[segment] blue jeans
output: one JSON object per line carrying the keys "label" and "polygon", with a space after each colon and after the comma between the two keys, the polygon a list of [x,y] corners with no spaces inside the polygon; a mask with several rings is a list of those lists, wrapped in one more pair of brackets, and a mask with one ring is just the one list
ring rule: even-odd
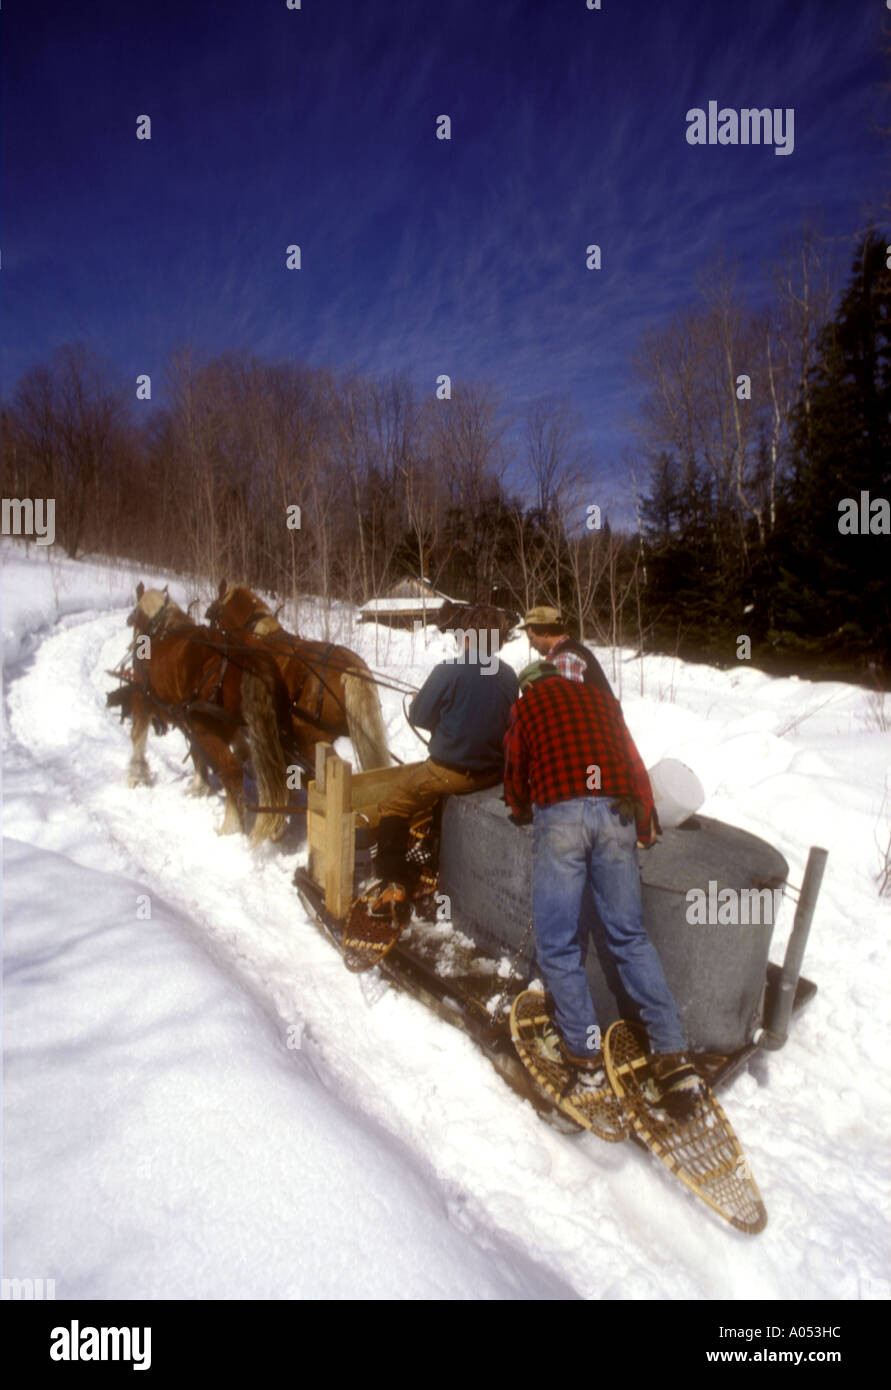
{"label": "blue jeans", "polygon": [[586,797],[534,808],[533,835],[533,907],[537,959],[546,984],[555,1001],[555,1021],[569,1051],[580,1056],[592,1056],[588,1042],[597,1019],[584,967],[590,927],[584,904],[588,885],[624,988],[639,1008],[653,1053],[683,1051],[686,1045],[677,1008],[668,988],[659,957],[643,928],[635,824],[621,825],[619,817],[610,812],[610,797]]}

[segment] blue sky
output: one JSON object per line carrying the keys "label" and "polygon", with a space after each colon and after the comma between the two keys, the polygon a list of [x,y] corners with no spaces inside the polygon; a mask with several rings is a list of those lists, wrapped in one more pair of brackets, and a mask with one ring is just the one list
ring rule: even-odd
{"label": "blue sky", "polygon": [[[209,355],[234,349],[384,374],[401,369],[432,394],[436,376],[492,381],[512,409],[546,393],[570,397],[593,457],[619,478],[639,402],[631,361],[643,333],[693,301],[699,274],[720,254],[737,263],[754,303],[764,296],[766,264],[809,217],[818,217],[849,263],[852,239],[889,185],[888,148],[870,127],[879,118],[880,24],[891,20],[882,0],[605,0],[599,13],[580,0],[305,0],[297,12],[281,0],[75,5],[11,0],[0,13],[3,36],[2,375],[7,394],[23,371],[64,342],[86,341],[128,380],[149,371],[158,404],[166,356],[185,342]],[[712,99],[721,105],[795,108],[795,149],[785,158],[764,147],[690,147],[685,112]],[[588,243],[602,246],[603,270],[584,268]],[[285,270],[287,244],[302,247],[302,270]],[[452,141],[435,139],[436,116],[452,117]],[[151,115],[152,140],[136,140],[137,115]]]}

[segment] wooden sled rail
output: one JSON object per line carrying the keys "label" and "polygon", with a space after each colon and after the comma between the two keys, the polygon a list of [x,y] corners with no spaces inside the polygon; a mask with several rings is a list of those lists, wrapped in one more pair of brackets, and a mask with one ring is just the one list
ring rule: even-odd
{"label": "wooden sled rail", "polygon": [[325,892],[325,909],[334,917],[340,919],[346,915],[354,898],[355,850],[355,830],[361,819],[374,828],[378,820],[378,807],[393,785],[403,777],[406,769],[420,764],[404,764],[354,773],[350,764],[338,756],[330,743],[316,743],[316,780],[309,782],[307,809],[308,870],[310,878]]}

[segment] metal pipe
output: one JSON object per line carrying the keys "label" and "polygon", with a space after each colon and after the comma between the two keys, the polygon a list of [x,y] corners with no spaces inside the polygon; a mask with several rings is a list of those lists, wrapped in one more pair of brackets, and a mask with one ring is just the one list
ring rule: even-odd
{"label": "metal pipe", "polygon": [[785,1043],[788,1036],[789,1023],[805,950],[828,855],[827,850],[811,846],[791,933],[787,946],[779,985],[772,1001],[770,1017],[765,1019],[764,1031],[757,1038],[759,1046],[767,1050],[779,1050]]}

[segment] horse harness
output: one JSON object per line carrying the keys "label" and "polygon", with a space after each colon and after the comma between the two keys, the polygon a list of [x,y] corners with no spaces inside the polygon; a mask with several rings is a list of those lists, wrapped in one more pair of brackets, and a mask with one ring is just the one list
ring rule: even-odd
{"label": "horse harness", "polygon": [[[295,694],[289,698],[293,715],[324,729],[328,728],[321,719],[321,712],[326,689],[343,709],[342,703],[325,679],[335,643],[328,642],[319,660],[321,664],[321,674],[317,664],[297,656],[291,645],[293,639],[280,628],[278,633],[266,635],[263,639],[271,645],[275,644],[288,653],[289,659],[299,661],[303,668],[303,675]],[[318,675],[319,687],[315,714],[303,708],[299,701],[308,680],[313,674]],[[263,619],[273,616],[266,608],[259,607],[244,621],[243,630],[256,636],[256,628]]]}
{"label": "horse harness", "polygon": [[[307,662],[304,667],[304,675],[299,687],[292,699],[292,707],[297,714],[307,718],[310,722],[322,727],[321,714],[325,691],[329,691],[333,696],[336,702],[342,707],[342,703],[326,683],[326,676],[331,656],[336,644],[330,642],[325,645],[324,651],[319,659],[321,663],[321,673],[319,673],[318,665]],[[318,680],[318,694],[316,704],[316,710],[314,716],[300,706],[299,701],[310,675],[316,675]]]}
{"label": "horse harness", "polygon": [[[190,718],[196,714],[210,715],[223,722],[237,725],[238,719],[219,704],[218,699],[229,664],[230,655],[228,639],[223,635],[223,650],[217,652],[219,660],[211,669],[203,674],[195,690],[183,702],[171,704],[160,699],[152,689],[149,674],[148,659],[137,655],[136,650],[140,637],[147,636],[150,640],[157,633],[169,596],[165,596],[164,603],[153,618],[148,621],[145,632],[135,635],[128,654],[133,656],[133,675],[129,675],[120,667],[116,673],[121,681],[137,687],[146,698],[165,715],[172,724],[182,728],[191,741]],[[153,725],[157,734],[166,732],[157,714],[152,716]],[[172,633],[169,635],[191,638],[189,633]],[[215,645],[202,638],[203,643],[216,649]],[[214,681],[212,688],[207,689],[209,681]],[[122,706],[121,717],[123,721],[124,711]]]}

